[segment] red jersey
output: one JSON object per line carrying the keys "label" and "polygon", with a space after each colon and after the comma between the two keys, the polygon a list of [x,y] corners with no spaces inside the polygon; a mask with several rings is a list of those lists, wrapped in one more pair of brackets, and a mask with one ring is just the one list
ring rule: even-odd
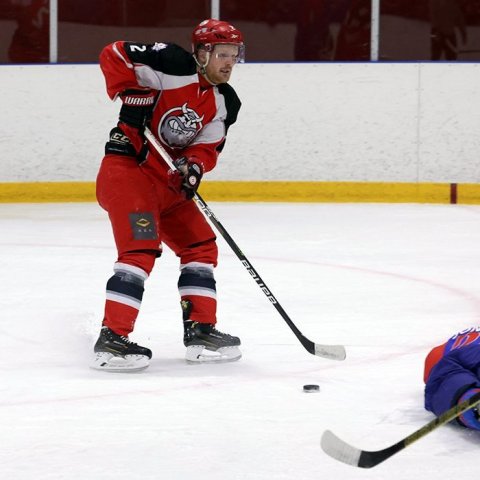
{"label": "red jersey", "polygon": [[[210,171],[215,167],[218,155],[223,148],[227,131],[230,125],[235,122],[241,104],[233,88],[227,84],[212,85],[197,73],[197,66],[192,54],[177,45],[164,43],[146,44],[119,41],[105,47],[100,55],[100,66],[105,77],[108,95],[113,100],[124,91],[130,89],[150,89],[158,92],[150,126],[153,133],[162,143],[173,158],[184,156],[198,158],[203,165],[205,171]],[[161,160],[163,167],[167,169],[166,164]],[[157,154],[150,153],[148,159]]]}

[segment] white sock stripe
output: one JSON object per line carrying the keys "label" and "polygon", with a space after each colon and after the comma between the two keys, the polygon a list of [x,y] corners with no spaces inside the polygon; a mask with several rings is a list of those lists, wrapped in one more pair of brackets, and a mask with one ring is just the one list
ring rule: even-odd
{"label": "white sock stripe", "polygon": [[114,272],[121,271],[122,271],[134,274],[140,277],[144,280],[148,279],[148,274],[143,270],[141,268],[137,267],[127,264],[119,262],[114,263]]}
{"label": "white sock stripe", "polygon": [[216,293],[216,291],[211,289],[199,287],[180,287],[179,290],[181,296],[193,296],[191,295],[198,296],[207,297],[215,299],[217,298]]}
{"label": "white sock stripe", "polygon": [[131,297],[107,290],[106,295],[106,299],[112,301],[126,305],[134,308],[138,310],[139,310],[141,305],[141,301],[138,300],[132,297]]}
{"label": "white sock stripe", "polygon": [[210,270],[213,272],[214,268],[213,264],[204,263],[200,262],[188,262],[190,263],[182,264],[180,266],[180,270],[182,270],[185,268],[202,268]]}

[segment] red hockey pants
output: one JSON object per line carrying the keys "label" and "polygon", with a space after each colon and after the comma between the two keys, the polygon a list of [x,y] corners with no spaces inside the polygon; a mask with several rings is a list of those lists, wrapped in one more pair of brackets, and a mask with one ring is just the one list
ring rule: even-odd
{"label": "red hockey pants", "polygon": [[[194,304],[189,319],[201,322],[216,323],[216,295],[212,269],[217,263],[218,253],[215,234],[193,201],[188,200],[168,186],[168,175],[155,165],[149,165],[155,158],[140,167],[134,158],[107,154],[103,159],[97,178],[97,201],[108,212],[118,252],[118,259],[115,265],[115,274],[107,284],[107,297],[103,323],[119,335],[128,335],[133,330],[143,295],[143,283],[153,268],[156,259],[161,253],[163,243],[173,250],[180,259],[181,270],[189,271],[188,275],[180,276],[179,284],[182,300],[189,300]],[[205,279],[205,274],[199,276],[195,275],[196,270],[211,272]]]}

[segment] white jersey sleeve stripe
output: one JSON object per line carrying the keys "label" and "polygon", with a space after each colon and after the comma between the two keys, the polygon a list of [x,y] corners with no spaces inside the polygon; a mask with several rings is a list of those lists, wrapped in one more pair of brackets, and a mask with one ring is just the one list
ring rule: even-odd
{"label": "white jersey sleeve stripe", "polygon": [[189,85],[198,81],[197,75],[176,76],[166,74],[160,71],[154,70],[151,66],[140,64],[136,64],[134,68],[137,80],[139,85],[161,91],[162,90],[167,90],[180,88]]}

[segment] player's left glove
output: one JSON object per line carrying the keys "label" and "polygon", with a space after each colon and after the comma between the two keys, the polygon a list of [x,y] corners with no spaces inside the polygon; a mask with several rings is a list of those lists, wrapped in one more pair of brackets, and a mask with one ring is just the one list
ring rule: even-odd
{"label": "player's left glove", "polygon": [[[476,407],[465,412],[458,417],[458,421],[464,426],[471,429],[480,430],[480,422],[479,413]],[[475,394],[480,392],[480,388],[471,388],[462,395],[458,401],[458,403],[462,403],[470,398]]]}
{"label": "player's left glove", "polygon": [[178,192],[182,191],[187,199],[192,199],[194,196],[200,184],[201,179],[203,175],[203,165],[195,159],[187,159],[187,157],[182,157],[174,161],[176,169],[175,171],[169,170],[169,183],[171,187]]}

